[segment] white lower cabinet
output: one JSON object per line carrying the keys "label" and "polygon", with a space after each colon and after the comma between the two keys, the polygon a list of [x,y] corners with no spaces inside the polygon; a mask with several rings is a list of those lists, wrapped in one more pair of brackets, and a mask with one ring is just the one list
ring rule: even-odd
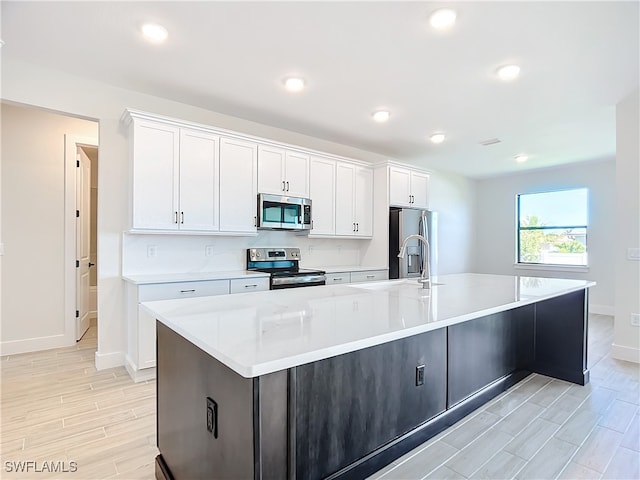
{"label": "white lower cabinet", "polygon": [[372,270],[368,271],[363,271],[351,272],[351,283],[366,282],[385,280],[389,279],[388,278],[388,270]]}
{"label": "white lower cabinet", "polygon": [[232,279],[230,282],[230,294],[241,293],[245,293],[249,292],[269,290],[269,277],[263,278],[237,279]]}
{"label": "white lower cabinet", "polygon": [[388,280],[388,270],[385,269],[381,270],[351,271],[330,273],[326,274],[326,285],[332,285],[365,282],[384,280]]}
{"label": "white lower cabinet", "polygon": [[351,282],[351,272],[342,272],[340,273],[326,274],[326,285],[346,284]]}
{"label": "white lower cabinet", "polygon": [[264,277],[253,278],[229,279],[147,284],[139,284],[127,283],[128,349],[126,367],[128,372],[135,382],[142,381],[155,377],[156,355],[156,319],[145,311],[141,306],[141,302],[205,296],[226,295],[232,293],[269,290],[269,277]]}

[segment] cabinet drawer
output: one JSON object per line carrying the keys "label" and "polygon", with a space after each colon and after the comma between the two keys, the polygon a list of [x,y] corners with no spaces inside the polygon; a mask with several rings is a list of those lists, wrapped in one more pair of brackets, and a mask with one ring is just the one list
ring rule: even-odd
{"label": "cabinet drawer", "polygon": [[351,283],[366,282],[382,280],[388,280],[388,270],[373,270],[371,271],[365,271],[351,272]]}
{"label": "cabinet drawer", "polygon": [[338,273],[326,274],[326,285],[330,285],[350,283],[351,281],[351,274],[348,272],[341,272],[343,273]]}
{"label": "cabinet drawer", "polygon": [[173,283],[139,285],[139,302],[159,300],[206,296],[229,294],[229,280],[211,280],[209,281],[179,282]]}
{"label": "cabinet drawer", "polygon": [[262,291],[269,290],[269,280],[268,276],[263,278],[234,279],[230,280],[230,294],[258,291]]}

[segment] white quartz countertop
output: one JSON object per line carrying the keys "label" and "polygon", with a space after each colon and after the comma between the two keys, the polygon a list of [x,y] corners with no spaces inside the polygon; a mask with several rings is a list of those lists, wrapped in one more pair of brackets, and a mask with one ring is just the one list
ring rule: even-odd
{"label": "white quartz countertop", "polygon": [[435,277],[433,289],[425,290],[413,279],[277,290],[221,296],[145,302],[141,305],[161,322],[242,376],[249,378],[266,374],[433,330],[594,286],[592,281],[478,274],[457,274]]}
{"label": "white quartz countertop", "polygon": [[133,284],[151,284],[196,281],[254,278],[263,277],[269,277],[269,273],[241,270],[236,271],[204,272],[182,273],[159,274],[131,275],[121,277],[126,281]]}

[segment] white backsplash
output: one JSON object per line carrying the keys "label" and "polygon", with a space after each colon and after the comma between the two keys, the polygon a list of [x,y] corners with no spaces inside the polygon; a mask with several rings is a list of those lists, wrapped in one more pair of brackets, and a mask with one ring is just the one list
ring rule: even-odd
{"label": "white backsplash", "polygon": [[[246,249],[254,247],[297,247],[301,249],[301,267],[359,266],[362,255],[361,249],[365,248],[369,240],[341,239],[310,239],[292,232],[274,231],[262,231],[255,237],[242,237],[194,235],[124,234],[122,243],[123,275],[133,275],[244,270],[246,266]],[[148,255],[155,252],[155,256]]]}

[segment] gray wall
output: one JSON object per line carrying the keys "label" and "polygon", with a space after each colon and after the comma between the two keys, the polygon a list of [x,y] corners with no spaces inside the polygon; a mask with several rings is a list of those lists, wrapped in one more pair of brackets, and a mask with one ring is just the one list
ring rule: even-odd
{"label": "gray wall", "polygon": [[[590,291],[591,310],[613,315],[615,280],[614,254],[615,238],[615,216],[616,164],[613,158],[610,161],[581,163],[565,167],[526,172],[521,174],[489,178],[477,182],[476,212],[476,240],[474,270],[480,273],[489,273],[534,276],[545,276],[593,280],[598,284]],[[516,260],[516,194],[575,188],[588,187],[590,206],[588,236],[588,272],[566,270],[559,271],[544,269],[535,270],[518,268],[514,265]]]}

